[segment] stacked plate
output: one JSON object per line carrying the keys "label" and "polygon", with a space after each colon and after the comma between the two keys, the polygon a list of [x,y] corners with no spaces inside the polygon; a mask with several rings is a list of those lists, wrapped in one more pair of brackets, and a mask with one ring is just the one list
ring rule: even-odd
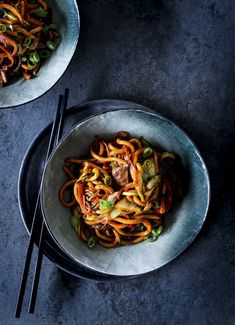
{"label": "stacked plate", "polygon": [[[42,210],[38,219],[39,224],[44,219],[48,230],[45,251],[45,255],[59,267],[67,272],[79,277],[97,280],[117,280],[137,276],[155,270],[171,261],[186,249],[195,238],[203,225],[209,205],[210,191],[207,169],[196,147],[185,133],[172,122],[146,107],[131,102],[115,100],[101,100],[82,104],[68,110],[65,118],[64,129],[64,136],[48,161],[43,177]],[[152,143],[169,151],[178,153],[182,159],[188,177],[187,192],[183,199],[167,217],[165,229],[159,240],[153,243],[143,243],[109,249],[97,246],[92,251],[78,239],[70,227],[66,213],[59,203],[56,188],[62,185],[63,180],[62,173],[62,164],[65,157],[75,155],[75,151],[81,151],[88,147],[95,135],[106,134],[112,134],[123,129],[137,136],[143,136]],[[29,233],[32,221],[29,217],[33,211],[44,168],[47,144],[49,140],[51,125],[48,125],[34,140],[24,158],[20,172],[19,181],[19,202],[22,218]]]}

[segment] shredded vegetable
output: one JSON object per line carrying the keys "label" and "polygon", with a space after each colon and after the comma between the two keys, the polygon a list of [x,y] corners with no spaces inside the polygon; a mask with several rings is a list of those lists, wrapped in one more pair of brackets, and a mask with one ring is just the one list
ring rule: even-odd
{"label": "shredded vegetable", "polygon": [[60,41],[59,26],[52,22],[52,12],[47,3],[46,0],[37,0],[33,1],[21,0],[0,0],[0,86],[4,86],[15,80],[17,77],[24,76],[24,78],[28,80],[37,75],[44,60],[48,59],[57,48]]}

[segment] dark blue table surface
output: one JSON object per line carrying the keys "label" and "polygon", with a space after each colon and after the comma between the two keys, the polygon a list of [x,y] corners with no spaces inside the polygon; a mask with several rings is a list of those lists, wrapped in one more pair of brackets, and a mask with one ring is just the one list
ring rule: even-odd
{"label": "dark blue table surface", "polygon": [[[81,18],[81,32],[77,51],[67,71],[53,89],[38,100],[23,106],[0,111],[0,155],[1,159],[0,174],[1,185],[0,198],[0,251],[1,255],[0,272],[0,324],[117,324],[227,324],[235,324],[234,220],[235,208],[235,61],[235,5],[233,0],[129,0],[125,1],[107,0],[78,1]],[[28,240],[28,236],[20,217],[17,199],[17,182],[20,165],[28,146],[41,129],[53,118],[56,104],[56,99],[66,86],[70,88],[69,106],[72,106],[83,101],[102,98],[113,98],[126,99],[147,105],[176,122],[186,131],[198,146],[208,167],[211,179],[212,197],[209,213],[205,224],[200,234],[189,248],[173,262],[149,275],[118,283],[99,283],[79,279],[64,273],[45,258],[43,264],[35,314],[28,316],[25,302],[21,320],[14,320],[14,309]],[[27,287],[25,300],[27,303],[30,291]]]}

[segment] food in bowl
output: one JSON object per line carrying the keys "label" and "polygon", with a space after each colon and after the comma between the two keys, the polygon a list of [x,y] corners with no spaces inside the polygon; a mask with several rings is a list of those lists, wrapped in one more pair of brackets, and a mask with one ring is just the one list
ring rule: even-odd
{"label": "food in bowl", "polygon": [[57,25],[52,22],[53,11],[49,8],[46,0],[36,0],[32,1],[18,0],[16,1],[0,1],[0,86],[4,86],[15,80],[17,78],[22,76],[27,80],[37,75],[41,66],[42,62],[49,58],[53,52],[57,49],[59,42],[60,36]]}
{"label": "food in bowl", "polygon": [[84,158],[65,158],[63,169],[70,179],[59,189],[59,197],[61,204],[65,207],[71,209],[71,224],[81,240],[87,243],[88,247],[93,248],[98,242],[101,246],[109,248],[121,245],[135,244],[144,241],[152,242],[157,240],[163,229],[165,214],[182,198],[183,192],[182,166],[179,156],[173,153],[160,151],[143,138],[132,137],[128,132],[121,131],[114,134],[111,141],[96,137],[90,148],[90,157]]}

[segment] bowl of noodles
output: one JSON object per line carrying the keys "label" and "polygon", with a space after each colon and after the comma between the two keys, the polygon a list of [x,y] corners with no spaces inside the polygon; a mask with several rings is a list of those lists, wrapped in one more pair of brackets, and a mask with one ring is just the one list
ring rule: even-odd
{"label": "bowl of noodles", "polygon": [[75,0],[67,2],[54,0],[17,0],[11,1],[5,0],[0,2],[0,108],[12,107],[24,104],[36,99],[53,87],[63,74],[68,66],[76,49],[79,35],[80,23],[78,8]]}
{"label": "bowl of noodles", "polygon": [[44,170],[41,201],[43,215],[47,227],[52,237],[65,253],[78,263],[97,271],[112,275],[123,276],[137,275],[152,271],[168,263],[180,254],[194,239],[203,225],[208,209],[210,190],[207,169],[196,147],[185,133],[172,122],[157,114],[141,110],[127,109],[107,112],[93,116],[79,123],[62,139],[50,158]]}

